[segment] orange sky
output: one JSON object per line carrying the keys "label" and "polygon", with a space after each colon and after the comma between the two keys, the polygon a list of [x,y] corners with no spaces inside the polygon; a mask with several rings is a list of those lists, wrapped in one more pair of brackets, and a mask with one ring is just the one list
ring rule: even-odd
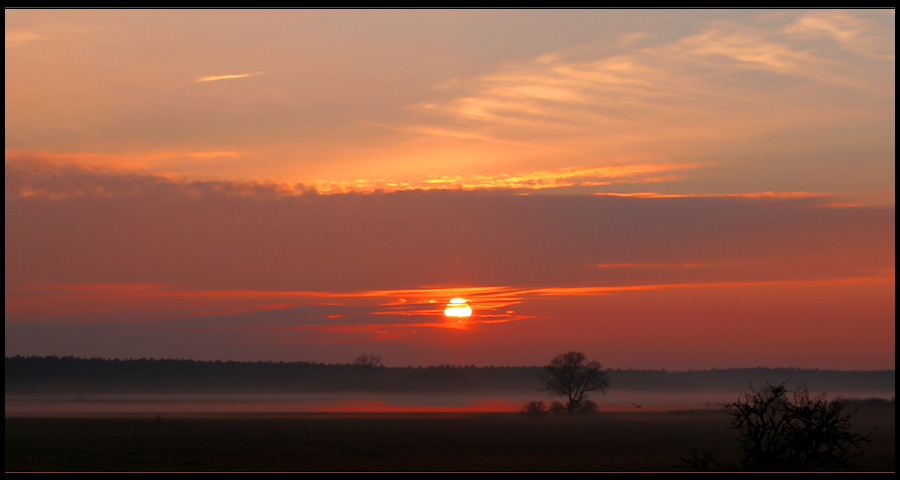
{"label": "orange sky", "polygon": [[[577,349],[613,368],[689,368],[773,366],[855,369],[894,368],[894,11],[886,10],[21,10],[6,10],[5,214],[6,354],[346,362],[365,352],[378,353],[388,365],[473,364],[544,364],[557,353]],[[473,317],[448,320],[441,312],[454,296],[470,300]]]}

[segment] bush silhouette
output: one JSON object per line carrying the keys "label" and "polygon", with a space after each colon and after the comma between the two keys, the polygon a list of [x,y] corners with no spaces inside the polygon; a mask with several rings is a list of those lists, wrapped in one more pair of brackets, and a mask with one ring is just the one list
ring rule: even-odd
{"label": "bush silhouette", "polygon": [[811,397],[806,386],[801,384],[794,392],[789,392],[783,383],[776,385],[767,384],[766,388],[758,391],[752,388],[741,396],[737,401],[726,406],[732,428],[737,430],[741,459],[737,465],[724,465],[718,462],[712,453],[692,450],[685,462],[689,468],[700,470],[782,471],[853,470],[852,460],[865,452],[871,441],[870,436],[853,432],[851,420],[856,411],[847,409],[849,402],[845,400],[827,400],[824,393]]}
{"label": "bush silhouette", "polygon": [[521,409],[520,413],[528,415],[542,415],[549,412],[549,407],[542,401],[529,401],[524,404]]}

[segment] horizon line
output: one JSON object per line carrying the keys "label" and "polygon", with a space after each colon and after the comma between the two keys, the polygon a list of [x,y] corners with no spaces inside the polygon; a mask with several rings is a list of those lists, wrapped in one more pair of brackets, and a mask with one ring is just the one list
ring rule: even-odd
{"label": "horizon line", "polygon": [[[46,359],[50,358],[61,359],[114,361],[173,361],[207,363],[247,363],[270,364],[284,364],[301,363],[325,366],[348,366],[355,367],[351,361],[344,363],[332,363],[304,360],[293,360],[289,361],[277,360],[202,360],[186,358],[121,358],[99,357],[80,357],[72,355],[27,355],[17,354],[12,356],[6,355],[5,360],[17,358],[29,359],[33,358]],[[634,368],[630,367],[603,368],[608,371],[653,371],[673,373],[684,372],[700,372],[724,370],[799,370],[829,372],[895,372],[895,369],[876,369],[864,370],[856,369],[844,370],[829,368],[807,367],[790,367],[782,366],[776,367],[756,366],[754,367],[711,367],[703,369]],[[444,367],[457,368],[542,368],[546,365],[508,365],[440,364],[438,365],[417,365],[395,366],[380,365],[372,368],[440,368]]]}

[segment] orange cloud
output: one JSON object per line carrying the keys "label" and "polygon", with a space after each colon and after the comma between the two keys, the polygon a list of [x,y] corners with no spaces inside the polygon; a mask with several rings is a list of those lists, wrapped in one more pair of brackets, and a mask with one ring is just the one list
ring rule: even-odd
{"label": "orange cloud", "polygon": [[[379,179],[359,179],[352,181],[335,181],[321,180],[310,182],[308,187],[300,184],[294,187],[284,184],[260,184],[252,182],[192,181],[175,172],[163,172],[147,176],[170,181],[188,188],[192,185],[203,185],[212,189],[250,195],[255,191],[277,189],[284,194],[304,194],[311,188],[323,194],[353,192],[460,189],[466,190],[485,189],[512,189],[535,190],[570,187],[596,187],[623,183],[632,184],[650,182],[674,181],[680,179],[681,175],[656,176],[660,173],[685,171],[700,168],[705,164],[693,163],[676,163],[668,164],[636,163],[564,168],[511,174],[431,175],[424,178],[402,182]],[[36,180],[45,181],[48,176],[81,173],[89,175],[126,175],[166,168],[169,163],[182,161],[204,161],[222,158],[239,158],[241,154],[235,151],[160,151],[137,154],[107,154],[68,152],[41,152],[18,150],[10,150],[5,152],[7,169],[12,168],[23,175],[23,180]],[[101,187],[71,191],[52,191],[36,183],[16,185],[23,196],[51,196],[57,199],[72,195],[105,194]],[[63,183],[71,188],[72,181]],[[65,170],[69,166],[78,170]]]}
{"label": "orange cloud", "polygon": [[321,193],[339,193],[353,191],[369,192],[376,190],[390,191],[405,190],[461,189],[465,190],[486,189],[509,189],[536,190],[571,187],[593,187],[613,185],[617,183],[626,183],[630,184],[675,181],[681,179],[681,175],[655,176],[660,172],[682,171],[700,168],[704,164],[694,163],[675,163],[665,164],[639,163],[581,167],[569,167],[553,170],[547,170],[509,174],[433,175],[424,179],[399,182],[383,180],[360,179],[350,182],[341,182],[318,180],[310,183]]}
{"label": "orange cloud", "polygon": [[732,287],[761,286],[817,285],[893,285],[895,281],[894,275],[874,275],[867,277],[853,277],[810,280],[785,280],[736,282],[688,283],[605,286],[571,287],[550,287],[526,290],[522,294],[545,296],[583,296],[606,295],[618,292],[673,289],[725,288]]}
{"label": "orange cloud", "polygon": [[[120,320],[115,316],[128,312],[143,312],[143,321],[164,322],[180,318],[230,316],[257,312],[283,310],[306,305],[341,307],[365,307],[365,315],[419,318],[443,317],[443,308],[446,301],[453,296],[466,295],[474,312],[472,317],[439,321],[386,323],[365,321],[339,324],[325,323],[273,327],[261,326],[253,329],[281,331],[311,329],[333,332],[372,332],[379,329],[404,330],[419,328],[465,329],[484,324],[506,323],[535,317],[508,309],[530,298],[608,295],[633,291],[792,285],[892,285],[895,277],[892,271],[873,276],[804,280],[745,281],[599,286],[523,288],[505,287],[434,288],[401,290],[332,292],[310,291],[246,291],[234,290],[212,291],[190,290],[171,285],[149,284],[53,284],[6,287],[6,313],[27,322],[58,321],[62,318],[77,316],[84,319],[74,323],[100,323]],[[696,264],[665,265],[651,264],[613,264],[599,268],[653,268],[696,267]],[[398,291],[413,299],[406,302],[383,302],[386,298],[396,297]],[[348,318],[346,313],[334,313],[321,315],[322,321]]]}
{"label": "orange cloud", "polygon": [[649,198],[679,198],[702,197],[725,197],[748,198],[797,198],[820,197],[830,196],[834,194],[797,191],[781,192],[766,191],[764,192],[732,193],[710,194],[686,193],[670,194],[666,194],[654,192],[631,192],[627,193],[611,192],[597,192],[593,195],[604,196],[634,197]]}
{"label": "orange cloud", "polygon": [[33,32],[25,31],[6,31],[5,36],[5,47],[8,48],[16,46],[25,43],[45,38],[44,36]]}
{"label": "orange cloud", "polygon": [[[783,30],[784,33],[802,38],[815,38],[821,36],[826,36],[838,42],[845,50],[876,59],[893,61],[895,57],[893,32],[882,30],[870,19],[852,15],[847,12],[830,10],[810,12],[805,14]],[[884,10],[883,15],[894,15],[893,10]]]}
{"label": "orange cloud", "polygon": [[187,161],[200,162],[223,158],[239,158],[242,153],[232,150],[194,150],[188,149],[156,150],[140,152],[107,153],[91,152],[67,152],[36,150],[11,149],[5,151],[6,164],[27,162],[27,168],[33,170],[45,170],[70,166],[97,170],[103,172],[150,172],[162,176],[173,175],[173,172],[167,172],[165,168],[175,163]]}
{"label": "orange cloud", "polygon": [[796,191],[775,192],[771,191],[763,192],[727,193],[708,194],[688,193],[629,192],[595,192],[591,195],[600,196],[642,198],[655,198],[659,199],[668,198],[737,198],[760,199],[768,198],[777,199],[798,199],[802,198],[819,199],[816,206],[826,208],[847,208],[864,206],[867,202],[842,199],[843,195],[831,193]]}
{"label": "orange cloud", "polygon": [[232,74],[216,75],[206,76],[200,77],[195,80],[198,82],[206,82],[223,80],[245,78],[252,76],[260,75],[265,73],[261,71],[257,71],[257,72],[237,74]]}
{"label": "orange cloud", "polygon": [[[52,284],[13,286],[6,287],[6,312],[38,321],[42,319],[63,318],[67,316],[134,311],[144,311],[152,321],[169,321],[177,318],[242,314],[254,311],[276,310],[305,305],[356,306],[368,307],[368,314],[415,317],[443,316],[443,304],[453,296],[464,295],[475,298],[471,304],[477,310],[502,309],[519,302],[508,287],[429,288],[402,290],[331,292],[319,291],[201,290],[193,290],[175,285],[136,283],[116,283],[112,284]],[[402,324],[406,326],[429,326],[443,328],[460,328],[439,323]],[[342,318],[346,314],[329,314],[322,317],[332,319]],[[393,301],[399,294],[411,299],[403,302]],[[104,319],[87,319],[89,323],[117,320]],[[441,300],[432,301],[436,297]]]}
{"label": "orange cloud", "polygon": [[599,264],[586,266],[590,268],[671,268],[692,268],[714,266],[718,264],[702,263],[603,263]]}

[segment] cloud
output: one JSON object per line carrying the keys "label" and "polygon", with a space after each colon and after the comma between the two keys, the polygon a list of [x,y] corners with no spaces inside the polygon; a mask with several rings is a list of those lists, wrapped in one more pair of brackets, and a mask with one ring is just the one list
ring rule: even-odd
{"label": "cloud", "polygon": [[[60,194],[6,197],[6,335],[8,353],[101,356],[349,361],[362,350],[411,364],[532,362],[566,348],[597,349],[625,365],[670,366],[671,357],[692,358],[698,350],[721,348],[723,338],[741,338],[726,347],[734,356],[718,362],[740,362],[773,329],[786,329],[786,351],[803,352],[849,339],[871,346],[873,363],[893,361],[893,335],[870,333],[893,325],[894,208],[820,208],[822,198],[802,195],[641,197],[574,195],[522,196],[513,191],[482,189],[333,194],[279,194],[278,186],[220,182],[181,182],[162,177],[68,167],[7,163],[7,192],[40,187]],[[466,297],[476,314],[460,323],[447,321],[441,314],[447,300]],[[735,324],[761,325],[754,337],[734,334]],[[836,363],[860,358],[858,350],[830,355]],[[634,359],[635,345],[663,354]],[[808,341],[808,324],[822,325],[814,342]],[[700,332],[712,338],[705,344],[684,332]]]}
{"label": "cloud", "polygon": [[586,267],[593,268],[694,268],[710,266],[714,266],[716,264],[686,263],[602,263],[604,264],[589,265]]}
{"label": "cloud", "polygon": [[[893,258],[893,208],[821,208],[822,204],[841,198],[803,195],[635,197],[575,195],[518,195],[516,190],[420,190],[322,195],[312,190],[273,184],[179,181],[157,176],[101,172],[71,167],[30,169],[28,164],[6,164],[6,272],[8,285],[60,283],[123,283],[182,284],[204,291],[349,291],[398,289],[396,297],[423,304],[402,289],[426,286],[616,284],[666,283],[682,274],[684,281],[767,280],[774,276],[795,279],[843,277],[868,274],[885,266],[885,258]],[[585,269],[584,264],[688,264],[722,265],[703,269]]]}
{"label": "cloud", "polygon": [[[882,23],[887,18],[867,18],[862,16],[857,12],[827,10],[808,13],[802,16],[793,23],[784,29],[784,33],[802,38],[813,38],[824,36],[832,39],[839,43],[842,48],[854,53],[875,59],[890,61],[895,60],[895,46],[894,31]],[[871,14],[875,12],[862,12]]]}
{"label": "cloud", "polygon": [[25,31],[12,31],[14,32],[7,31],[5,34],[5,47],[8,48],[17,46],[26,43],[38,40],[44,39],[44,36],[36,33]]}
{"label": "cloud", "polygon": [[[171,285],[116,284],[38,285],[8,289],[6,302],[7,328],[13,331],[34,330],[45,324],[67,329],[76,326],[95,328],[123,328],[130,326],[132,330],[164,330],[175,336],[201,336],[243,335],[267,343],[319,344],[387,340],[416,340],[432,330],[483,331],[522,321],[549,322],[553,319],[541,314],[529,314],[537,303],[579,298],[590,302],[605,296],[653,295],[657,298],[698,295],[689,291],[704,291],[709,298],[727,297],[736,293],[798,289],[808,290],[842,288],[851,289],[883,289],[894,285],[893,273],[879,276],[800,280],[734,281],[634,285],[524,288],[507,287],[431,288],[409,289],[402,292],[420,300],[410,302],[380,303],[399,292],[395,291],[293,292],[277,291],[199,291]],[[475,313],[469,318],[448,318],[441,313],[447,299],[464,291]],[[617,303],[634,302],[622,296]],[[434,295],[442,300],[433,302]]]}
{"label": "cloud", "polygon": [[[7,288],[6,297],[7,324],[42,324],[94,325],[124,323],[139,325],[167,325],[174,330],[201,332],[289,332],[312,331],[363,335],[381,338],[386,334],[405,335],[421,329],[469,329],[487,325],[517,321],[533,317],[516,313],[509,308],[520,303],[522,293],[508,287],[424,288],[399,291],[201,291],[173,285],[123,283],[119,284],[61,284],[31,285]],[[449,320],[444,317],[443,310],[449,298],[466,293],[476,313],[470,318]],[[412,300],[384,302],[397,296],[399,292]]]}
{"label": "cloud", "polygon": [[[486,56],[459,53],[459,69],[429,59],[414,63],[422,49],[393,51],[387,65],[375,50],[330,52],[364,60],[375,82],[356,82],[353,61],[330,61],[324,51],[262,88],[250,88],[237,97],[218,90],[216,81],[272,74],[211,64],[187,80],[203,80],[197,90],[181,88],[184,76],[216,41],[172,56],[151,51],[141,64],[98,77],[103,65],[134,61],[133,45],[102,29],[75,42],[57,45],[42,41],[47,57],[15,53],[7,87],[11,89],[7,135],[9,146],[93,152],[97,163],[114,163],[109,152],[121,153],[119,167],[200,179],[259,180],[309,184],[324,192],[382,189],[488,187],[545,189],[556,184],[573,188],[588,186],[568,175],[565,169],[658,164],[729,164],[735,169],[676,171],[656,176],[672,184],[696,178],[710,184],[727,179],[751,192],[772,189],[841,191],[832,184],[851,183],[839,161],[858,155],[855,189],[884,189],[884,175],[869,173],[893,161],[888,131],[893,112],[893,69],[877,47],[893,36],[874,12],[801,11],[693,14],[674,31],[673,24],[630,20],[612,29],[591,28],[571,37],[585,43],[567,46],[564,37],[548,42],[550,28],[518,48],[500,49]],[[309,32],[291,30],[275,50],[256,44],[269,52],[266,65],[296,59],[282,54],[307,47]],[[145,158],[154,152],[179,151],[234,151],[241,155],[203,162],[197,157]],[[427,64],[440,68],[418,69],[414,79],[399,68]],[[205,26],[221,34],[221,19],[209,18]],[[554,19],[531,18],[552,28],[568,13]],[[423,31],[394,31],[397,42]],[[711,17],[730,17],[731,21],[708,22]],[[76,62],[71,55],[95,53]],[[148,34],[142,26],[128,35]],[[254,40],[270,41],[273,37],[253,35]],[[868,41],[872,55],[860,54]],[[90,15],[80,21],[104,22]],[[814,167],[821,175],[804,175]],[[339,28],[326,34],[341,36]]]}
{"label": "cloud", "polygon": [[401,182],[386,180],[360,179],[350,182],[321,180],[309,182],[318,192],[326,193],[358,191],[369,192],[376,190],[395,191],[402,190],[461,189],[471,190],[477,189],[537,190],[571,188],[576,187],[585,192],[612,185],[669,182],[680,180],[683,176],[682,172],[690,171],[706,165],[698,163],[692,164],[644,164],[638,163],[585,167],[567,167],[558,169],[507,174],[441,175],[431,175],[424,179]]}
{"label": "cloud", "polygon": [[206,76],[200,77],[195,80],[198,82],[206,82],[224,80],[234,79],[245,78],[252,76],[262,75],[264,72],[260,71],[256,71],[258,72],[235,74],[230,74],[216,75]]}
{"label": "cloud", "polygon": [[[549,145],[568,146],[565,157],[588,153],[612,163],[624,156],[637,154],[658,162],[686,157],[686,150],[697,152],[697,142],[706,142],[705,154],[739,148],[736,142],[791,129],[813,129],[838,122],[846,124],[850,108],[822,101],[822,97],[854,96],[883,99],[894,96],[890,64],[875,65],[852,58],[835,56],[822,42],[810,44],[809,35],[839,38],[846,50],[887,61],[893,58],[893,31],[846,12],[785,13],[785,18],[711,22],[696,33],[662,41],[648,35],[622,35],[619,40],[607,40],[545,54],[532,61],[509,65],[495,72],[458,81],[441,89],[440,100],[422,102],[415,107],[424,114],[421,123],[409,126],[411,132],[500,144],[525,141],[544,149]],[[779,115],[772,115],[772,105],[778,105]]]}
{"label": "cloud", "polygon": [[781,280],[745,282],[729,281],[710,283],[683,283],[609,286],[575,287],[549,287],[529,290],[522,293],[526,295],[555,296],[584,296],[607,295],[617,293],[654,290],[683,289],[705,289],[739,287],[768,286],[817,285],[894,285],[894,276],[890,275],[862,277],[833,278],[816,280]]}
{"label": "cloud", "polygon": [[221,195],[232,196],[298,195],[308,193],[313,190],[302,185],[260,184],[252,182],[208,181],[178,180],[178,175],[152,174],[143,172],[142,165],[157,165],[169,162],[209,162],[221,158],[234,158],[240,154],[230,151],[201,151],[197,152],[155,152],[150,154],[126,156],[95,154],[33,154],[19,152],[7,153],[5,168],[5,198],[26,197],[57,199],[75,197],[116,198],[144,195],[187,197],[197,197],[216,192]]}
{"label": "cloud", "polygon": [[208,164],[225,159],[241,158],[242,153],[235,150],[196,150],[184,148],[166,150],[149,150],[118,153],[107,153],[84,151],[61,151],[14,149],[5,149],[5,159],[7,165],[17,169],[16,165],[28,164],[31,170],[43,169],[48,172],[53,168],[68,167],[93,169],[98,171],[140,173],[152,172],[158,175],[164,175],[185,170],[185,164],[198,165]]}
{"label": "cloud", "polygon": [[[158,151],[142,153],[113,154],[51,152],[12,150],[6,152],[7,174],[24,177],[20,180],[7,181],[7,195],[43,195],[56,197],[87,194],[104,195],[107,187],[96,185],[96,178],[118,176],[125,178],[138,178],[150,171],[161,170],[153,178],[166,178],[176,181],[189,175],[182,174],[191,164],[201,165],[232,158],[240,158],[242,154],[235,151]],[[666,164],[634,163],[597,166],[573,167],[510,174],[432,175],[419,179],[402,182],[384,179],[359,179],[352,181],[316,180],[290,187],[282,184],[276,187],[281,194],[303,194],[313,189],[321,193],[335,193],[443,189],[468,189],[543,190],[550,189],[579,188],[582,193],[588,193],[602,187],[648,183],[677,182],[688,172],[709,166],[701,163],[672,163]],[[244,192],[251,182],[231,182],[197,181],[194,185],[217,186],[221,189],[235,191],[239,185]],[[82,187],[70,189],[77,182],[67,181],[55,187],[52,179],[62,175],[77,176]],[[255,188],[268,188],[255,183]]]}

